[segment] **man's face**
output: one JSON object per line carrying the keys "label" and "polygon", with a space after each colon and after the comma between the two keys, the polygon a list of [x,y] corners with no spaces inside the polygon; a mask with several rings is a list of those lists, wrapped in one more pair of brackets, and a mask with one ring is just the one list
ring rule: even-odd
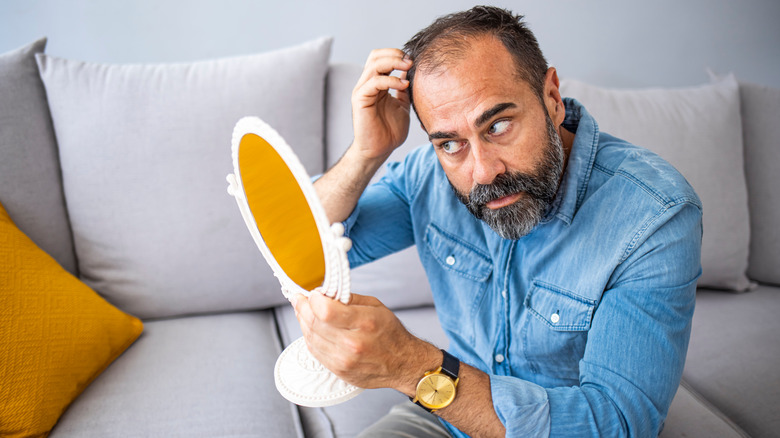
{"label": "man's face", "polygon": [[[557,89],[557,80],[547,80],[542,104],[529,85],[518,78],[513,59],[500,41],[491,37],[476,38],[465,56],[434,71],[418,70],[414,83],[415,108],[433,144],[439,160],[456,194],[474,216],[484,221],[503,238],[517,239],[528,233],[541,219],[555,197],[565,163],[563,146],[556,127],[563,119],[563,108]],[[553,93],[548,92],[550,86],[556,87]],[[554,113],[555,123],[549,116]]]}

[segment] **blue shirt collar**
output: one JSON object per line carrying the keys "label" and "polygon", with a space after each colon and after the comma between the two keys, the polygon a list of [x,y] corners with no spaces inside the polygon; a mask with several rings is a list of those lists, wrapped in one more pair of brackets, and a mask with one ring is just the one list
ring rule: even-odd
{"label": "blue shirt collar", "polygon": [[565,173],[554,202],[542,222],[546,223],[556,217],[570,225],[573,218],[584,199],[594,163],[598,145],[599,131],[596,121],[576,99],[570,98],[563,98],[566,114],[562,126],[569,131],[575,133],[575,138],[569,155]]}

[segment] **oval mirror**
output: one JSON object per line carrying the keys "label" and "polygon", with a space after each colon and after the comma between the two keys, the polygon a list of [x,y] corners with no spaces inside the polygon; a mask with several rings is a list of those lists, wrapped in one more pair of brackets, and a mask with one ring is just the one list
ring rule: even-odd
{"label": "oval mirror", "polygon": [[[281,284],[282,293],[289,300],[296,294],[322,293],[347,304],[350,295],[349,267],[346,254],[351,242],[343,236],[344,230],[340,223],[330,225],[309,176],[293,151],[278,133],[258,117],[245,117],[237,123],[233,131],[232,148],[234,173],[228,176],[228,192],[234,196],[251,236]],[[275,378],[277,389],[287,399],[302,406],[319,407],[340,403],[357,395],[362,390],[339,379],[318,362],[309,352],[303,338],[299,338],[283,351],[276,363]]]}

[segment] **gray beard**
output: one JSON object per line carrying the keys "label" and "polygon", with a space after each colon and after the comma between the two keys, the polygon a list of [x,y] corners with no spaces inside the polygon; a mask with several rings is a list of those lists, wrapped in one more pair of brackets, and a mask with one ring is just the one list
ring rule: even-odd
{"label": "gray beard", "polygon": [[[530,233],[541,220],[552,205],[559,187],[564,165],[564,153],[561,139],[548,114],[546,115],[548,144],[541,162],[531,174],[520,172],[499,174],[492,183],[487,185],[477,184],[467,196],[461,193],[450,183],[457,197],[477,219],[482,220],[502,238],[516,240]],[[493,210],[486,206],[487,202],[517,193],[523,194],[516,202],[501,208]]]}

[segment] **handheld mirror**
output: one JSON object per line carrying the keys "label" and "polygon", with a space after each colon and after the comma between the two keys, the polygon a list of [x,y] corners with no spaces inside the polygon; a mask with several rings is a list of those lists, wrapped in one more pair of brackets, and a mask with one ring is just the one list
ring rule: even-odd
{"label": "handheld mirror", "polygon": [[[280,282],[283,294],[289,301],[296,292],[308,296],[312,293],[321,293],[347,304],[350,296],[349,266],[346,254],[352,242],[344,236],[344,227],[339,223],[330,225],[309,176],[295,154],[278,133],[259,118],[247,117],[239,120],[234,129],[232,139],[233,174],[228,175],[228,191],[236,200],[245,222],[257,246]],[[274,372],[277,389],[289,401],[303,406],[318,407],[334,405],[351,399],[363,390],[345,382],[324,367],[308,350],[303,338],[299,338],[284,350],[277,360]]]}

